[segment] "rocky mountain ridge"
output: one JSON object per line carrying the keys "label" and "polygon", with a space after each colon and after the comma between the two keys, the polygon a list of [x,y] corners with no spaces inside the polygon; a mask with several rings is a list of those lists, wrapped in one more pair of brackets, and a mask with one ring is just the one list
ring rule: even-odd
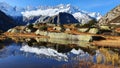
{"label": "rocky mountain ridge", "polygon": [[6,31],[7,30],[15,26],[16,26],[14,21],[11,17],[7,16],[4,12],[0,11],[0,23],[1,27],[0,25],[0,30]]}
{"label": "rocky mountain ridge", "polygon": [[79,23],[79,21],[78,20],[74,18],[74,16],[68,13],[62,12],[60,12],[60,13],[54,16],[50,17],[44,17],[42,21],[40,17],[36,22],[37,23],[39,23],[41,20],[42,23],[46,23],[59,24],[66,24]]}
{"label": "rocky mountain ridge", "polygon": [[99,20],[99,24],[101,25],[113,23],[120,23],[120,21],[118,22],[112,22],[112,20],[113,20],[120,16],[120,5],[118,5],[118,6],[114,8],[110,11],[104,16]]}
{"label": "rocky mountain ridge", "polygon": [[28,6],[24,8],[22,8],[15,6],[14,7],[9,5],[9,4],[2,2],[0,2],[0,10],[7,14],[8,15],[14,18],[18,23],[18,24],[23,25],[24,25],[28,23],[34,23],[36,20],[45,16],[54,16],[60,13],[60,12],[64,12],[72,14],[80,23],[86,23],[90,20],[94,18],[94,19],[98,20],[102,17],[99,13],[93,12],[89,12],[81,10],[80,9],[69,4],[65,5],[61,4],[56,6],[44,6],[32,7]]}

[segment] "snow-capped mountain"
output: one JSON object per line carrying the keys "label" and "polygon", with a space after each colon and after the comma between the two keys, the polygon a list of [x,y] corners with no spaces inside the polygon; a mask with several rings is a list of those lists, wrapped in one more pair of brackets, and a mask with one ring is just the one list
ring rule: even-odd
{"label": "snow-capped mountain", "polygon": [[[88,12],[81,10],[80,9],[69,4],[65,5],[61,4],[62,5],[55,6],[49,7],[51,6],[45,7],[43,10],[43,7],[41,7],[36,10],[28,11],[22,12],[23,16],[28,17],[33,16],[37,16],[41,15],[46,16],[53,16],[59,14],[61,12],[66,12],[69,13],[74,15],[72,16],[76,16],[76,14],[79,14],[79,18],[80,17],[86,16],[84,15],[88,16],[98,19],[100,19],[98,17],[102,16],[98,13],[94,12]],[[82,16],[82,15],[83,15],[84,16]]]}
{"label": "snow-capped mountain", "polygon": [[[18,7],[17,6],[12,6],[4,2],[0,2],[0,10],[5,13],[6,15],[11,16],[17,22],[15,23],[16,25],[24,25],[27,24],[30,21],[33,22],[39,18],[36,19],[36,17],[32,17],[28,19],[26,17],[23,17],[23,15],[21,14],[21,12],[25,12],[26,11],[36,10],[36,8],[30,6],[28,6],[24,8]],[[35,18],[35,19],[34,19]],[[33,20],[34,20],[34,21]]]}
{"label": "snow-capped mountain", "polygon": [[22,11],[25,11],[23,9],[15,6],[16,7],[11,6],[8,4],[4,2],[0,2],[0,10],[7,14],[7,15],[14,16],[20,16]]}
{"label": "snow-capped mountain", "polygon": [[34,22],[37,23],[46,23],[59,24],[73,24],[71,23],[75,24],[73,23],[79,23],[79,21],[78,20],[74,18],[74,16],[68,13],[64,12],[60,12],[60,13],[54,16],[48,17],[41,17],[36,21]]}
{"label": "snow-capped mountain", "polygon": [[19,7],[15,6],[12,6],[8,4],[5,2],[0,2],[0,10],[7,14],[8,15],[14,17],[18,16],[22,16],[21,12],[29,11],[34,10],[36,9],[30,6],[28,6],[24,8]]}
{"label": "snow-capped mountain", "polygon": [[[21,21],[22,21],[26,23],[30,22],[28,23],[32,23],[34,22],[42,16],[53,16],[59,14],[61,12],[66,12],[71,14],[81,23],[86,23],[90,20],[94,18],[97,20],[98,20],[102,17],[99,13],[93,12],[89,12],[81,10],[80,9],[69,4],[65,5],[61,4],[56,6],[42,6],[34,7],[28,6],[24,8],[22,8],[14,6],[14,7],[9,5],[9,4],[2,2],[0,2],[0,10],[4,12],[8,15],[14,17],[12,18],[18,19],[16,20],[22,22]],[[20,19],[22,20],[20,21]]]}
{"label": "snow-capped mountain", "polygon": [[39,15],[46,16],[54,16],[60,13],[61,12],[66,12],[72,14],[78,21],[82,23],[86,23],[90,20],[94,18],[97,20],[98,20],[102,17],[99,13],[93,12],[88,12],[81,10],[78,8],[71,5],[70,4],[66,5],[61,4],[61,5],[56,6],[52,7],[47,7],[43,9],[43,7],[39,8],[36,10],[29,11],[21,12],[24,17],[28,18],[32,16],[41,16]]}

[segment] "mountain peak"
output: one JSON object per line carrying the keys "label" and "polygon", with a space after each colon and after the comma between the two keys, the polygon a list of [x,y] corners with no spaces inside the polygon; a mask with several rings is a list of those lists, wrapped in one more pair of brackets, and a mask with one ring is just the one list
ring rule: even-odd
{"label": "mountain peak", "polygon": [[[74,7],[70,4],[60,4],[58,5],[57,6],[57,7],[64,8]],[[56,7],[55,5],[54,7]]]}
{"label": "mountain peak", "polygon": [[[44,23],[48,23],[49,22],[55,24],[66,24],[75,23],[79,23],[78,20],[75,19],[74,16],[68,13],[64,12],[60,12],[60,13],[54,16],[52,16],[48,18],[45,17],[43,20],[45,21],[42,21]],[[39,19],[38,19],[37,23],[41,22],[40,20],[42,19],[41,18]]]}
{"label": "mountain peak", "polygon": [[7,11],[13,7],[11,6],[5,2],[0,2],[0,10],[4,11],[3,12]]}
{"label": "mountain peak", "polygon": [[5,2],[0,2],[0,6],[11,6]]}
{"label": "mountain peak", "polygon": [[102,17],[101,16],[99,13],[91,12],[84,11],[79,9],[80,8],[75,7],[70,4],[65,4],[67,5],[61,4],[60,5],[54,6],[48,6],[44,8],[44,6],[36,10],[22,12],[22,15],[27,18],[29,18],[35,16],[41,16],[39,15],[46,16],[54,16],[60,13],[60,12],[64,12],[72,14],[78,21],[79,19],[79,22],[84,23],[86,23],[90,20],[94,18],[97,20],[98,20]]}
{"label": "mountain peak", "polygon": [[27,19],[31,19],[31,17],[34,18],[34,17],[45,16],[54,16],[60,13],[60,12],[64,12],[72,14],[78,21],[79,19],[79,22],[84,23],[86,23],[93,18],[95,18],[97,20],[101,18],[101,15],[99,13],[89,12],[81,10],[77,7],[74,6],[70,4],[62,4],[55,6],[40,6],[36,7],[28,6],[25,8],[15,7],[17,6],[14,7],[7,4],[8,3],[1,2],[0,6],[0,10],[7,14],[8,15],[16,18],[17,16],[21,16],[26,18]]}

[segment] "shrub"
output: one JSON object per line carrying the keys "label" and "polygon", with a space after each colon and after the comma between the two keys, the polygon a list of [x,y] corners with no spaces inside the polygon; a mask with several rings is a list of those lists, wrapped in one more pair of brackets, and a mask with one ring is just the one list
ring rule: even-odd
{"label": "shrub", "polygon": [[98,22],[94,19],[92,20],[91,20],[87,23],[83,25],[82,25],[79,27],[86,28],[91,27],[97,23]]}
{"label": "shrub", "polygon": [[65,31],[65,27],[62,25],[60,25],[61,29],[60,31],[63,32]]}
{"label": "shrub", "polygon": [[0,33],[3,33],[2,29],[1,31],[0,29]]}
{"label": "shrub", "polygon": [[28,27],[26,28],[33,29],[33,24],[30,24],[26,26]]}
{"label": "shrub", "polygon": [[76,24],[75,26],[76,28],[80,28],[80,24]]}
{"label": "shrub", "polygon": [[42,31],[47,31],[47,28],[49,27],[45,26],[40,26],[40,28],[38,28]]}

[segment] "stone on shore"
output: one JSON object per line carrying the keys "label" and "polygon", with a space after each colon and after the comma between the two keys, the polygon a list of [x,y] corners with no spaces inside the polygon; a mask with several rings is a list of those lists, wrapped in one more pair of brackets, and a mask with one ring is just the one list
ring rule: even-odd
{"label": "stone on shore", "polygon": [[79,28],[78,31],[81,32],[85,32],[90,28]]}
{"label": "stone on shore", "polygon": [[61,39],[72,40],[86,41],[89,41],[87,42],[92,41],[92,38],[94,36],[88,35],[74,35],[72,34],[62,33],[50,32],[37,30],[37,31],[34,33],[38,35],[49,36],[51,38]]}
{"label": "stone on shore", "polygon": [[12,28],[14,29],[10,29],[6,32],[15,33],[19,33],[20,31],[16,29]]}
{"label": "stone on shore", "polygon": [[97,34],[99,31],[97,28],[91,28],[89,31],[89,33]]}
{"label": "stone on shore", "polygon": [[100,29],[103,30],[110,30],[110,27],[108,26],[100,26]]}

